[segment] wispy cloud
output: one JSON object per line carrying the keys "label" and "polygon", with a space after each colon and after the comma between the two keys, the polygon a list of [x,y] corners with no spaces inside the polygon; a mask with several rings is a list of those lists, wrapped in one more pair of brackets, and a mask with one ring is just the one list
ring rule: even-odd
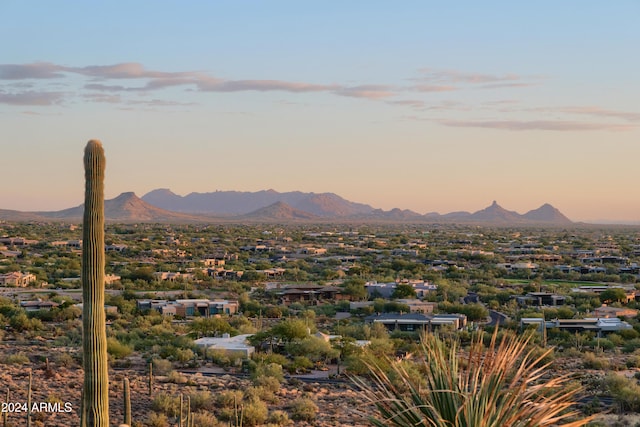
{"label": "wispy cloud", "polygon": [[406,106],[411,107],[415,109],[423,109],[425,106],[425,102],[420,100],[396,100],[394,101],[387,101],[387,103],[393,105]]}
{"label": "wispy cloud", "polygon": [[[607,109],[594,106],[579,106],[547,108],[530,108],[515,100],[478,102],[475,106],[459,99],[443,100],[434,94],[452,92],[457,95],[464,90],[526,87],[541,83],[541,76],[526,76],[510,73],[495,74],[426,68],[419,70],[419,75],[407,84],[348,84],[266,79],[247,79],[239,80],[219,77],[200,70],[168,71],[149,69],[142,64],[134,62],[76,67],[44,62],[25,64],[0,64],[0,104],[19,106],[52,106],[79,97],[88,102],[117,104],[123,108],[148,108],[148,112],[163,108],[192,106],[198,103],[173,100],[161,92],[165,89],[175,88],[196,93],[275,92],[295,94],[320,93],[380,102],[429,115],[428,117],[404,116],[409,119],[434,121],[444,126],[500,129],[515,131],[541,130],[552,131],[624,131],[638,128],[640,113]],[[478,110],[489,111],[500,120],[485,120],[478,118]],[[605,123],[574,120],[578,115],[602,119]],[[463,112],[469,120],[460,120],[460,116],[454,117],[454,112]]]}
{"label": "wispy cloud", "polygon": [[528,82],[521,82],[517,83],[513,82],[515,83],[499,83],[485,84],[478,87],[480,89],[491,89],[508,88],[512,88],[529,87],[538,85],[538,83]]}
{"label": "wispy cloud", "polygon": [[152,99],[150,100],[139,100],[127,101],[127,105],[143,105],[153,107],[163,107],[184,106],[190,106],[197,105],[197,103],[191,102],[180,102],[168,100],[156,99]]}
{"label": "wispy cloud", "polygon": [[323,85],[299,82],[291,82],[275,80],[237,80],[219,81],[197,80],[196,84],[199,89],[203,91],[226,92],[255,91],[267,92],[268,91],[280,91],[297,93],[312,92],[320,92],[332,90],[338,87],[334,85]]}
{"label": "wispy cloud", "polygon": [[486,121],[478,120],[471,120],[467,121],[459,120],[449,120],[443,119],[437,121],[439,124],[452,127],[462,127],[485,128],[515,131],[528,131],[532,130],[555,131],[627,131],[635,129],[637,126],[603,123],[590,123],[571,121],[555,120],[532,120],[528,121],[520,120],[490,120]]}
{"label": "wispy cloud", "polygon": [[133,62],[129,63],[122,63],[103,66],[95,65],[83,67],[62,67],[63,70],[70,72],[93,77],[105,79],[138,79],[143,78],[166,79],[183,79],[187,77],[191,77],[197,74],[196,72],[166,72],[150,70],[146,69],[142,64]]}
{"label": "wispy cloud", "polygon": [[123,102],[121,96],[117,94],[113,95],[111,94],[93,93],[82,95],[85,99],[92,102],[105,103],[112,103],[114,104]]}
{"label": "wispy cloud", "polygon": [[624,111],[610,110],[592,106],[586,106],[584,107],[567,107],[558,109],[558,111],[570,114],[584,115],[600,117],[621,119],[634,122],[640,121],[640,112],[628,112]]}
{"label": "wispy cloud", "polygon": [[8,93],[0,91],[0,104],[17,105],[23,106],[27,105],[36,106],[47,106],[60,103],[64,95],[62,92],[47,92],[31,91]]}
{"label": "wispy cloud", "polygon": [[448,85],[435,85],[421,84],[419,85],[415,85],[409,88],[409,90],[414,91],[427,93],[430,92],[446,92],[458,90],[458,88],[454,86]]}
{"label": "wispy cloud", "polygon": [[431,68],[424,68],[420,70],[421,75],[418,80],[437,82],[459,83],[478,84],[512,81],[519,81],[523,79],[521,76],[514,74],[508,74],[496,75],[480,73],[475,73],[463,72],[455,70],[439,70]]}
{"label": "wispy cloud", "polygon": [[392,87],[387,85],[359,85],[361,86],[341,87],[332,91],[336,94],[342,96],[360,98],[372,99],[376,100],[391,97],[396,94]]}
{"label": "wispy cloud", "polygon": [[61,72],[63,67],[47,62],[36,62],[38,63],[24,64],[0,64],[0,80],[14,80],[37,79],[44,79],[61,78],[65,76]]}

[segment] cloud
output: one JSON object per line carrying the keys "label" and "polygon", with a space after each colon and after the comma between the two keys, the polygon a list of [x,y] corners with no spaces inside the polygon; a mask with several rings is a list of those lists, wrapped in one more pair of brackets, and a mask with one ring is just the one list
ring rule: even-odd
{"label": "cloud", "polygon": [[398,100],[394,101],[387,101],[387,103],[393,105],[408,106],[417,109],[421,109],[425,107],[425,102],[420,100]]}
{"label": "cloud", "polygon": [[87,76],[108,79],[126,79],[149,78],[160,78],[183,77],[191,73],[180,72],[176,73],[147,70],[141,63],[121,63],[112,65],[100,66],[95,65],[83,67],[65,67],[63,70]]}
{"label": "cloud", "polygon": [[462,72],[455,70],[438,70],[430,68],[424,68],[418,71],[420,71],[422,75],[419,80],[439,82],[462,83],[478,84],[511,81],[516,81],[523,80],[521,76],[514,74],[492,75],[493,74],[474,73]]}
{"label": "cloud", "polygon": [[297,93],[310,92],[316,92],[329,91],[338,87],[335,85],[322,85],[307,83],[281,81],[277,80],[231,80],[223,81],[215,79],[197,79],[196,84],[199,89],[203,91],[228,92],[251,91],[259,91],[263,92],[270,91],[281,91]]}
{"label": "cloud", "polygon": [[127,104],[132,105],[142,105],[154,107],[162,107],[183,106],[192,106],[197,104],[193,102],[184,103],[184,102],[171,101],[159,99],[152,99],[150,100],[128,101]]}
{"label": "cloud", "polygon": [[130,91],[141,90],[141,88],[135,88],[127,87],[120,85],[109,85],[94,83],[84,85],[85,89],[101,91],[114,92],[123,92]]}
{"label": "cloud", "polygon": [[540,130],[553,131],[627,131],[635,129],[637,126],[629,125],[610,124],[598,123],[589,123],[572,121],[552,120],[533,120],[529,121],[513,120],[477,121],[447,120],[436,120],[440,124],[452,127],[464,127],[485,128],[518,131]]}
{"label": "cloud", "polygon": [[500,83],[486,84],[478,87],[481,89],[487,89],[508,88],[529,87],[538,85],[536,84],[538,83],[526,83],[523,82],[519,83]]}
{"label": "cloud", "polygon": [[584,107],[567,107],[559,109],[559,111],[570,114],[588,115],[591,116],[613,118],[622,119],[633,122],[640,121],[640,113],[636,112],[627,112],[623,111],[609,110],[597,107],[589,106]]}
{"label": "cloud", "polygon": [[333,93],[341,96],[370,99],[376,100],[391,97],[396,94],[393,90],[391,86],[383,85],[359,85],[361,86],[341,87],[333,91]]}
{"label": "cloud", "polygon": [[14,80],[37,79],[44,79],[61,78],[65,76],[62,72],[62,67],[51,63],[43,62],[37,62],[39,63],[23,64],[0,64],[0,80]]}
{"label": "cloud", "polygon": [[423,84],[421,85],[416,85],[411,87],[410,90],[420,92],[441,92],[454,91],[458,89],[457,87],[449,85],[429,85]]}
{"label": "cloud", "polygon": [[8,93],[0,91],[0,104],[17,105],[47,106],[60,103],[65,95],[61,92],[47,92],[29,91],[13,93]]}
{"label": "cloud", "polygon": [[121,96],[116,94],[116,95],[97,93],[91,93],[83,95],[84,98],[92,102],[117,104],[122,102]]}

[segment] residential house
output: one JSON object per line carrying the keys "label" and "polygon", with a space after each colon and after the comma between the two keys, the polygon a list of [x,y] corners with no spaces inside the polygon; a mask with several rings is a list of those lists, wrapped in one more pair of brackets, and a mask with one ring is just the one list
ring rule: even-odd
{"label": "residential house", "polygon": [[595,318],[573,319],[558,319],[547,321],[541,318],[522,318],[520,322],[521,327],[526,327],[530,325],[537,325],[538,329],[544,327],[548,329],[555,328],[572,332],[585,332],[590,331],[599,334],[610,332],[616,332],[622,330],[626,330],[634,328],[630,324],[617,318]]}
{"label": "residential house", "polygon": [[401,331],[412,332],[431,329],[440,326],[449,325],[457,329],[463,328],[467,323],[467,317],[463,314],[435,314],[427,315],[419,313],[410,313],[406,314],[392,313],[384,313],[382,314],[372,315],[365,318],[365,322],[369,324],[380,323],[384,325],[388,330],[392,331],[396,330]]}
{"label": "residential house", "polygon": [[638,310],[627,308],[618,307],[614,307],[603,305],[600,307],[595,309],[593,313],[594,317],[601,318],[615,318],[620,317],[633,318],[637,316]]}
{"label": "residential house", "polygon": [[8,272],[10,273],[0,274],[0,285],[3,286],[24,287],[28,286],[37,280],[36,276],[30,273],[14,272]]}
{"label": "residential house", "polygon": [[239,335],[232,337],[228,334],[223,334],[223,337],[206,337],[195,340],[194,344],[199,347],[218,351],[231,356],[241,356],[245,358],[250,358],[255,351],[255,347],[248,344],[247,340],[252,334]]}
{"label": "residential house", "polygon": [[288,285],[275,291],[280,298],[281,303],[287,305],[296,302],[304,302],[313,304],[317,304],[322,301],[348,300],[349,296],[342,294],[342,288],[331,286],[326,286],[315,284],[295,284],[293,285]]}
{"label": "residential house", "polygon": [[181,299],[176,301],[158,300],[137,300],[137,307],[142,310],[151,309],[156,310],[165,315],[177,315],[183,317],[189,317],[197,315],[207,317],[221,314],[232,315],[238,312],[239,305],[238,301],[222,300],[192,299]]}
{"label": "residential house", "polygon": [[32,301],[20,301],[20,305],[24,310],[28,312],[39,311],[48,311],[59,306],[59,304],[53,301],[34,300]]}
{"label": "residential house", "polygon": [[417,313],[428,314],[433,313],[435,307],[437,307],[437,303],[433,302],[425,301],[418,299],[397,299],[396,302],[407,305],[409,308],[410,313]]}
{"label": "residential house", "polygon": [[516,297],[516,300],[520,306],[556,306],[565,305],[566,299],[564,296],[546,292],[532,292],[534,293],[529,293],[524,296],[520,296]]}

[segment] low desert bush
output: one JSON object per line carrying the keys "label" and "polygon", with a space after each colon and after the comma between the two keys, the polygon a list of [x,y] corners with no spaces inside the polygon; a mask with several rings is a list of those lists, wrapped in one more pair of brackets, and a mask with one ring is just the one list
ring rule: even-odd
{"label": "low desert bush", "polygon": [[305,421],[309,422],[314,421],[318,412],[318,406],[311,399],[307,398],[298,398],[291,403],[290,408],[291,418],[296,421]]}

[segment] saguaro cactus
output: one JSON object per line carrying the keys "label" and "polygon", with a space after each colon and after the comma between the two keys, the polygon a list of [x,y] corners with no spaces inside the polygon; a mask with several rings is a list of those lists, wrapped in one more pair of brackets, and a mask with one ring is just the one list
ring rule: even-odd
{"label": "saguaro cactus", "polygon": [[32,372],[33,371],[29,370],[29,380],[28,384],[27,401],[27,424],[26,422],[27,427],[31,427],[32,403]]}
{"label": "saguaro cactus", "polygon": [[96,140],[90,140],[87,144],[84,154],[85,180],[85,195],[83,227],[82,276],[83,300],[83,359],[84,379],[81,423],[81,427],[109,427],[108,379],[106,325],[104,306],[104,277],[105,265],[104,242],[104,187],[105,157],[101,142]]}
{"label": "saguaro cactus", "polygon": [[123,389],[124,411],[124,424],[128,426],[132,425],[131,409],[130,390],[130,385],[128,377],[123,377]]}

